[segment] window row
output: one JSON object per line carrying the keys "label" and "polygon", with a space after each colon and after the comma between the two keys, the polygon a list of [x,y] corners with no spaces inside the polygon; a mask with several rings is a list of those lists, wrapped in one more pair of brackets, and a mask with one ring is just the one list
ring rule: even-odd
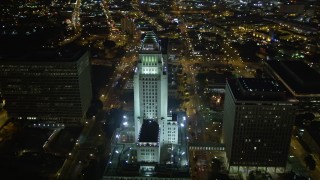
{"label": "window row", "polygon": [[141,87],[146,88],[157,88],[157,85],[144,85]]}
{"label": "window row", "polygon": [[143,95],[157,95],[157,92],[143,92]]}
{"label": "window row", "polygon": [[157,81],[143,81],[142,84],[145,85],[151,84],[152,85],[156,85],[157,83]]}
{"label": "window row", "polygon": [[156,81],[157,79],[158,78],[153,78],[147,77],[149,78],[142,78],[142,80],[152,81]]}
{"label": "window row", "polygon": [[154,99],[158,96],[153,95],[155,96],[143,96],[144,99],[150,98],[151,100],[151,98]]}
{"label": "window row", "polygon": [[156,150],[152,149],[141,149],[141,152],[150,152],[148,151],[154,152]]}

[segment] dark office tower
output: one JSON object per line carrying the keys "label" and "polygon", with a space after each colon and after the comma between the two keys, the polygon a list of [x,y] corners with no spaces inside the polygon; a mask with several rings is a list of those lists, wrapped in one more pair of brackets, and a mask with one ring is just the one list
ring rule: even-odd
{"label": "dark office tower", "polygon": [[239,171],[247,171],[252,169],[261,168],[266,169],[271,166],[273,170],[278,167],[282,169],[286,166],[287,158],[290,145],[291,134],[294,122],[295,100],[290,98],[287,94],[278,84],[275,80],[269,79],[241,78],[227,81],[224,106],[223,129],[223,140],[226,146],[226,151],[230,172]]}
{"label": "dark office tower", "polygon": [[320,15],[320,2],[318,1],[317,0],[314,7],[315,9],[315,13],[316,17],[318,17],[319,19]]}
{"label": "dark office tower", "polygon": [[36,126],[50,126],[73,125],[80,124],[90,104],[92,96],[91,76],[90,71],[89,54],[85,48],[67,46],[63,48],[37,51],[25,53],[20,55],[20,53],[0,56],[0,91],[3,97],[6,101],[5,109],[9,112],[10,117],[17,119],[27,120]]}
{"label": "dark office tower", "polygon": [[300,61],[266,61],[267,72],[274,78],[278,80],[286,87],[289,92],[293,94],[295,98],[299,100],[296,114],[308,112],[313,113],[316,117],[320,117],[320,74],[315,70],[305,63]]}

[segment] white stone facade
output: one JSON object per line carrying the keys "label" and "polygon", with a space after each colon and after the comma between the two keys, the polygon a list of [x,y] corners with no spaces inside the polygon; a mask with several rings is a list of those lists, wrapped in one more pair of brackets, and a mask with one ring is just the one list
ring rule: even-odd
{"label": "white stone facade", "polygon": [[[134,78],[134,110],[135,132],[135,140],[137,144],[137,155],[138,161],[145,161],[150,162],[152,161],[159,162],[160,158],[160,149],[164,144],[171,143],[177,143],[178,130],[177,123],[168,123],[168,115],[167,111],[168,105],[168,77],[166,67],[164,63],[159,43],[153,32],[147,32],[143,41],[142,44],[139,55],[138,64],[135,71]],[[138,140],[142,124],[145,119],[155,121],[159,124],[159,139],[158,146],[141,146],[140,143],[145,143]],[[170,126],[170,136],[168,136],[168,129]]]}

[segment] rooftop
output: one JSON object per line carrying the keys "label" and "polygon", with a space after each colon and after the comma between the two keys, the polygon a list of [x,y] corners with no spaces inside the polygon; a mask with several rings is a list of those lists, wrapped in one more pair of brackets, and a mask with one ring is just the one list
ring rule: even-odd
{"label": "rooftop", "polygon": [[150,119],[147,119],[143,120],[143,125],[142,123],[141,130],[139,136],[139,142],[158,142],[159,130],[159,124],[155,121]]}
{"label": "rooftop", "polygon": [[303,94],[310,94],[308,93],[316,94],[320,94],[320,74],[305,63],[300,61],[267,61],[267,65],[277,74],[278,74],[283,81],[296,93]]}
{"label": "rooftop", "polygon": [[21,52],[21,53],[14,50],[5,52],[0,52],[0,62],[2,61],[6,62],[10,61],[11,62],[22,62],[20,61],[27,62],[70,62],[77,61],[87,50],[86,48],[74,45],[70,44],[72,45],[67,45],[62,47],[56,48],[46,48],[34,50],[33,51]]}
{"label": "rooftop", "polygon": [[288,99],[288,93],[280,86],[276,80],[272,79],[249,78],[239,78],[237,79],[232,79],[228,80],[228,83],[236,100],[241,101],[241,100],[250,101],[283,101]]}
{"label": "rooftop", "polygon": [[160,51],[160,46],[157,38],[154,32],[152,31],[147,31],[142,41],[141,51]]}
{"label": "rooftop", "polygon": [[241,78],[237,80],[242,90],[246,91],[247,92],[259,93],[268,92],[279,92],[283,91],[275,80],[267,79],[249,79]]}

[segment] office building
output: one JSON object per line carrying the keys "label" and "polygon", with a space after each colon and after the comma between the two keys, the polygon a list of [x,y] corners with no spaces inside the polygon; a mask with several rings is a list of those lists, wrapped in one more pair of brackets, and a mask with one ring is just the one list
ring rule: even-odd
{"label": "office building", "polygon": [[9,116],[15,119],[27,120],[35,126],[50,126],[73,125],[80,124],[85,115],[87,110],[90,105],[92,96],[91,73],[89,61],[89,54],[87,50],[82,48],[69,45],[71,46],[55,49],[41,50],[32,52],[11,54],[2,55],[0,59],[0,89],[3,97],[6,101],[5,109],[9,112]]}
{"label": "office building", "polygon": [[227,81],[224,106],[223,129],[223,140],[225,144],[227,157],[230,171],[242,171],[259,168],[267,169],[268,167],[277,168],[285,168],[289,151],[292,128],[293,128],[295,107],[296,100],[291,97],[275,80],[270,79],[240,78],[238,79],[231,79]]}
{"label": "office building", "polygon": [[157,38],[153,32],[149,31],[146,34],[143,40],[139,55],[138,64],[134,76],[134,110],[135,132],[135,139],[137,147],[137,154],[138,162],[160,162],[160,149],[166,144],[177,144],[178,140],[178,125],[176,119],[168,116],[168,77],[167,70],[162,57],[161,48]]}
{"label": "office building", "polygon": [[303,113],[308,112],[313,113],[316,117],[320,117],[320,74],[315,70],[305,63],[301,61],[266,61],[266,68],[268,73],[275,79],[276,79],[282,83],[290,93],[294,95],[299,101],[297,109],[297,113]]}

